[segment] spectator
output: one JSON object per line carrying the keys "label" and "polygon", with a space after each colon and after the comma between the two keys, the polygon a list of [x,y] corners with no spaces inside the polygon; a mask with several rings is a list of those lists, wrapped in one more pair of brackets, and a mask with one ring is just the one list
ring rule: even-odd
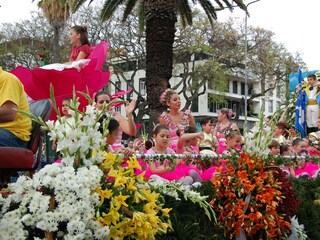
{"label": "spectator", "polygon": [[31,128],[31,119],[25,115],[18,112],[15,110],[20,110],[29,113],[29,107],[27,97],[25,92],[23,86],[18,78],[14,75],[5,71],[0,67],[0,146],[19,147],[27,147],[28,141],[30,140]]}

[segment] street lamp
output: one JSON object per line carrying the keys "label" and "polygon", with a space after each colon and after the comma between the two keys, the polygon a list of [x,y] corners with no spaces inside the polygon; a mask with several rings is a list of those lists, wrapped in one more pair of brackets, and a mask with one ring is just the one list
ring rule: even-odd
{"label": "street lamp", "polygon": [[[245,107],[245,122],[247,122],[247,111],[248,105],[247,107],[248,90],[248,78],[247,61],[248,56],[247,41],[247,36],[248,32],[247,21],[248,15],[246,11],[245,16],[245,64],[244,62],[245,68],[245,103],[244,101]],[[247,4],[246,3],[246,8],[248,12],[248,6],[261,0],[256,0],[251,2]]]}

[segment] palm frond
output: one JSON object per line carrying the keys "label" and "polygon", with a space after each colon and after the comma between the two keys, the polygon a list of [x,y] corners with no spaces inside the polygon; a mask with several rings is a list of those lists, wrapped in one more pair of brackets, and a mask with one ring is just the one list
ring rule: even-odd
{"label": "palm frond", "polygon": [[122,21],[124,22],[132,11],[136,4],[138,0],[128,0],[126,4],[126,5],[123,15]]}
{"label": "palm frond", "polygon": [[211,25],[213,25],[213,20],[217,19],[216,11],[214,7],[211,2],[212,1],[206,0],[199,0],[200,5],[201,5],[205,12]]}
{"label": "palm frond", "polygon": [[104,3],[103,7],[100,14],[100,18],[104,21],[110,18],[118,7],[119,7],[119,5],[123,4],[124,0],[106,0]]}
{"label": "palm frond", "polygon": [[180,0],[179,3],[179,7],[178,5],[180,15],[181,17],[182,26],[185,27],[186,27],[186,23],[189,23],[187,24],[192,25],[192,11],[188,2],[189,1],[184,0]]}
{"label": "palm frond", "polygon": [[[84,4],[87,0],[73,0],[72,3],[71,8],[73,13],[75,13],[80,7],[80,6]],[[91,0],[89,4],[93,1]]]}
{"label": "palm frond", "polygon": [[139,19],[139,31],[142,32],[144,31],[145,22],[146,22],[144,7],[145,3],[145,0],[140,0],[140,2],[139,2],[137,11]]}

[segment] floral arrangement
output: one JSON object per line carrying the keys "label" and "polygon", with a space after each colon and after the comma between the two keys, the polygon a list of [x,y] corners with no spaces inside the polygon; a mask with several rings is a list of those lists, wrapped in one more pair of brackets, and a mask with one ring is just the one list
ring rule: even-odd
{"label": "floral arrangement", "polygon": [[95,191],[99,194],[101,201],[101,205],[98,209],[96,215],[97,219],[102,225],[110,227],[110,237],[113,239],[122,239],[126,237],[133,237],[137,239],[155,239],[155,236],[160,233],[166,233],[171,227],[169,213],[171,209],[163,207],[164,203],[162,196],[158,193],[150,189],[144,180],[143,173],[139,175],[135,175],[135,170],[141,168],[136,158],[131,158],[125,163],[122,158],[111,153],[107,153],[105,161],[98,165],[103,172],[105,177],[100,187]]}
{"label": "floral arrangement", "polygon": [[[48,131],[52,139],[57,141],[57,148],[63,156],[60,164],[56,163],[48,165],[41,169],[30,178],[26,176],[20,176],[16,183],[12,184],[6,189],[9,193],[7,197],[0,195],[0,236],[6,239],[120,239],[153,239],[172,230],[170,215],[171,208],[165,207],[165,195],[170,193],[170,188],[166,193],[161,186],[147,183],[142,174],[137,175],[135,171],[141,168],[136,158],[131,158],[125,162],[121,156],[105,152],[106,143],[104,139],[107,133],[106,127],[108,122],[99,122],[101,115],[106,113],[95,110],[94,102],[87,106],[85,112],[80,112],[78,108],[79,104],[75,98],[70,103],[70,112],[75,121],[64,122],[58,114],[58,120],[61,124],[56,125],[51,121],[44,122],[40,119],[30,116],[34,120],[42,124]],[[178,191],[184,195],[188,201],[198,205],[208,214],[212,209],[204,197],[186,188],[174,186],[174,191]],[[103,133],[98,132],[100,124],[103,124]],[[59,112],[53,99],[53,105],[57,113]],[[106,109],[115,102],[113,101],[104,107]]]}
{"label": "floral arrangement", "polygon": [[109,226],[102,226],[98,221],[94,220],[95,209],[100,205],[100,200],[99,195],[94,191],[99,187],[101,178],[103,173],[97,166],[81,167],[77,171],[71,166],[64,166],[61,164],[54,164],[46,166],[34,175],[32,179],[28,177],[24,176],[19,177],[16,183],[12,184],[8,189],[11,193],[4,199],[0,194],[0,236],[4,239],[25,239],[30,238],[37,239],[51,239],[63,237],[67,239],[106,239],[109,235]]}
{"label": "floral arrangement", "polygon": [[265,169],[262,161],[256,158],[252,158],[243,152],[239,156],[228,160],[224,168],[219,167],[212,181],[214,194],[211,203],[217,215],[218,222],[225,231],[229,238],[238,237],[245,235],[247,238],[257,239],[261,238],[272,239],[283,237],[284,233],[289,232],[290,226],[290,222],[284,219],[284,214],[278,211],[278,207],[283,201],[283,196],[281,190],[281,183],[275,179],[272,172]]}

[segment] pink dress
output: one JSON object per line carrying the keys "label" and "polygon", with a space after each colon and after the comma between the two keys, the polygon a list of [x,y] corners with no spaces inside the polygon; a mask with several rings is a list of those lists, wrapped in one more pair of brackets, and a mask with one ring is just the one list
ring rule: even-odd
{"label": "pink dress", "polygon": [[173,120],[169,117],[167,112],[163,112],[160,116],[165,122],[168,127],[169,127],[170,133],[170,140],[171,138],[170,147],[175,150],[176,150],[177,145],[179,138],[177,134],[177,130],[179,129],[183,129],[187,126],[189,125],[189,118],[191,113],[190,109],[187,109],[187,110],[183,112],[183,118],[181,124],[173,122]]}
{"label": "pink dress", "polygon": [[306,174],[311,178],[316,174],[317,174],[319,170],[319,166],[318,165],[311,162],[307,162],[305,166],[303,168],[299,168],[294,171],[295,172],[295,176],[298,177]]}
{"label": "pink dress", "polygon": [[[145,179],[146,177],[147,179],[152,175],[157,175],[161,177],[170,181],[175,180],[179,180],[183,177],[188,176],[188,172],[190,171],[190,167],[189,170],[183,163],[181,164],[177,164],[173,171],[169,172],[161,173],[154,173],[149,169],[151,168],[147,167],[145,175]],[[175,154],[175,151],[171,148],[166,148],[164,155],[165,154]],[[147,151],[147,154],[157,154],[154,150],[153,148],[152,148]],[[161,166],[161,164],[160,160],[156,160],[155,162],[156,166]],[[165,160],[163,160],[166,162],[167,161],[168,164],[169,160]]]}
{"label": "pink dress", "polygon": [[228,126],[222,129],[221,129],[219,125],[217,125],[216,132],[216,136],[218,140],[218,144],[219,146],[218,150],[218,154],[222,154],[226,149],[227,148],[226,143],[225,133],[226,131],[231,129],[232,127],[232,123],[230,122]]}

